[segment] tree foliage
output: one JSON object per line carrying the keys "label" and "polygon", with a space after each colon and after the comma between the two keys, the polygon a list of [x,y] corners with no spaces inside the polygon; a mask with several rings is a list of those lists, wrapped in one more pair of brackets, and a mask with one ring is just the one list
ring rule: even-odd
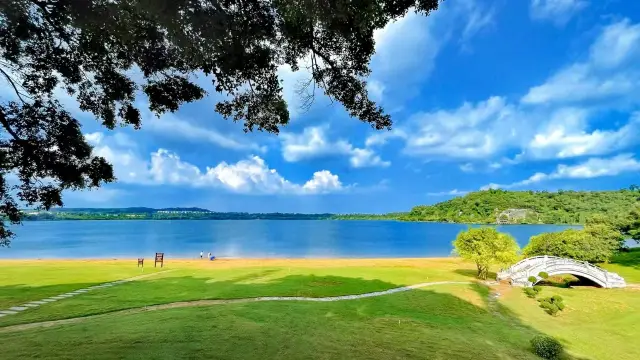
{"label": "tree foliage", "polygon": [[[201,99],[206,92],[195,80],[193,75],[203,74],[212,78],[215,90],[226,97],[214,107],[224,118],[243,122],[245,131],[259,130],[277,133],[280,126],[288,123],[289,115],[277,74],[278,67],[287,64],[296,72],[306,59],[310,75],[308,87],[318,88],[341,104],[350,114],[377,129],[391,128],[391,120],[384,110],[369,99],[365,79],[370,72],[369,63],[374,50],[373,32],[405,14],[411,7],[424,15],[437,8],[439,0],[344,0],[330,1],[308,0],[85,0],[10,0],[0,2],[0,76],[15,93],[14,101],[0,103],[0,123],[3,133],[0,142],[0,214],[14,223],[20,220],[17,202],[46,208],[62,205],[61,192],[66,189],[83,189],[114,180],[112,168],[103,158],[94,156],[82,135],[79,122],[57,101],[58,95],[65,92],[77,100],[82,110],[92,114],[107,128],[112,129],[118,125],[141,127],[141,112],[136,97],[144,93],[150,111],[157,115],[177,110],[182,104]],[[0,245],[6,245],[12,233],[1,223],[0,228]],[[10,174],[17,174],[17,186],[8,179]]]}
{"label": "tree foliage", "polygon": [[587,191],[569,191],[549,192],[489,190],[470,193],[464,196],[428,206],[416,206],[407,214],[399,218],[409,221],[431,221],[469,223],[494,223],[501,212],[508,209],[525,209],[529,210],[526,217],[516,220],[516,223],[573,224],[584,224],[587,219],[597,214],[616,221],[622,221],[627,215],[630,208],[639,205],[640,192],[627,189],[616,191],[599,191],[595,192]]}
{"label": "tree foliage", "polygon": [[640,207],[636,207],[626,216],[622,222],[619,227],[622,233],[629,236],[633,239],[640,243]]}
{"label": "tree foliage", "polygon": [[458,234],[453,244],[456,253],[463,258],[475,262],[478,270],[477,274],[478,278],[483,279],[487,278],[490,266],[494,264],[505,266],[517,261],[519,248],[514,238],[508,234],[498,232],[495,228],[489,227],[484,227],[480,228],[471,228]]}
{"label": "tree foliage", "polygon": [[531,237],[530,241],[523,250],[523,255],[529,257],[533,256],[548,255],[574,259],[581,261],[595,262],[596,263],[608,261],[624,244],[624,238],[620,232],[612,226],[599,222],[593,223],[587,223],[584,229],[579,230],[575,229],[569,229],[558,232],[545,233]]}

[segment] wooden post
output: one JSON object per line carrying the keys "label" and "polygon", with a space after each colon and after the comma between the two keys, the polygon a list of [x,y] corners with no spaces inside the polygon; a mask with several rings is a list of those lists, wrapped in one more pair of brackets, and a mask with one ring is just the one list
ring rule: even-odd
{"label": "wooden post", "polygon": [[140,266],[144,267],[144,258],[138,258],[137,262],[137,266],[140,267]]}
{"label": "wooden post", "polygon": [[157,267],[157,263],[159,262],[161,263],[161,267],[163,267],[163,261],[164,253],[156,253],[155,256],[154,267]]}

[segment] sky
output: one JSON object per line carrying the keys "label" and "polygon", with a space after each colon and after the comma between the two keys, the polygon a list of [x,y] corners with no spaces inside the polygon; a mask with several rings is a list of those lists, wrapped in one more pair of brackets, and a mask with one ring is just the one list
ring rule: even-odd
{"label": "sky", "polygon": [[496,188],[512,190],[615,190],[640,182],[640,1],[607,0],[523,0],[513,1],[449,0],[428,17],[411,13],[375,33],[376,51],[371,63],[372,73],[368,80],[369,94],[392,115],[393,130],[377,131],[349,115],[342,106],[319,94],[310,109],[303,109],[295,90],[310,74],[281,66],[279,70],[292,121],[278,134],[242,132],[242,124],[225,120],[213,110],[219,96],[214,92],[204,100],[186,105],[175,113],[157,117],[144,112],[142,129],[120,128],[110,132],[87,114],[79,114],[87,140],[94,146],[95,154],[106,157],[113,165],[118,181],[95,191],[65,192],[66,207],[195,206],[216,211],[334,213],[379,213],[408,210],[413,206],[439,202],[474,191]]}

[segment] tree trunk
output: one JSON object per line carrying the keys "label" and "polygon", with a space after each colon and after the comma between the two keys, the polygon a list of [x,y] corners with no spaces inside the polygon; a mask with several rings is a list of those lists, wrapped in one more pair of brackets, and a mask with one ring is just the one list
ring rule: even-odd
{"label": "tree trunk", "polygon": [[488,266],[487,266],[483,264],[477,263],[477,267],[478,271],[477,273],[477,277],[482,280],[486,280],[488,276]]}

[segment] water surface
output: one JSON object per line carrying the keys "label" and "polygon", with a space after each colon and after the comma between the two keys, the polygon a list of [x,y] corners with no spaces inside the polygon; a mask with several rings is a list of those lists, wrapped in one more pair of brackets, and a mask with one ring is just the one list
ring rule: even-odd
{"label": "water surface", "polygon": [[[239,220],[114,221],[32,221],[13,228],[17,235],[10,248],[0,248],[0,258],[122,258],[151,257],[156,252],[164,252],[167,257],[196,258],[201,251],[221,257],[264,258],[336,258],[431,257],[450,256],[452,248],[451,243],[459,232],[467,228],[465,224],[419,223],[388,221],[365,221]],[[544,232],[559,231],[569,227],[557,225],[505,225],[497,228],[513,235],[521,246],[525,246],[531,236]]]}

